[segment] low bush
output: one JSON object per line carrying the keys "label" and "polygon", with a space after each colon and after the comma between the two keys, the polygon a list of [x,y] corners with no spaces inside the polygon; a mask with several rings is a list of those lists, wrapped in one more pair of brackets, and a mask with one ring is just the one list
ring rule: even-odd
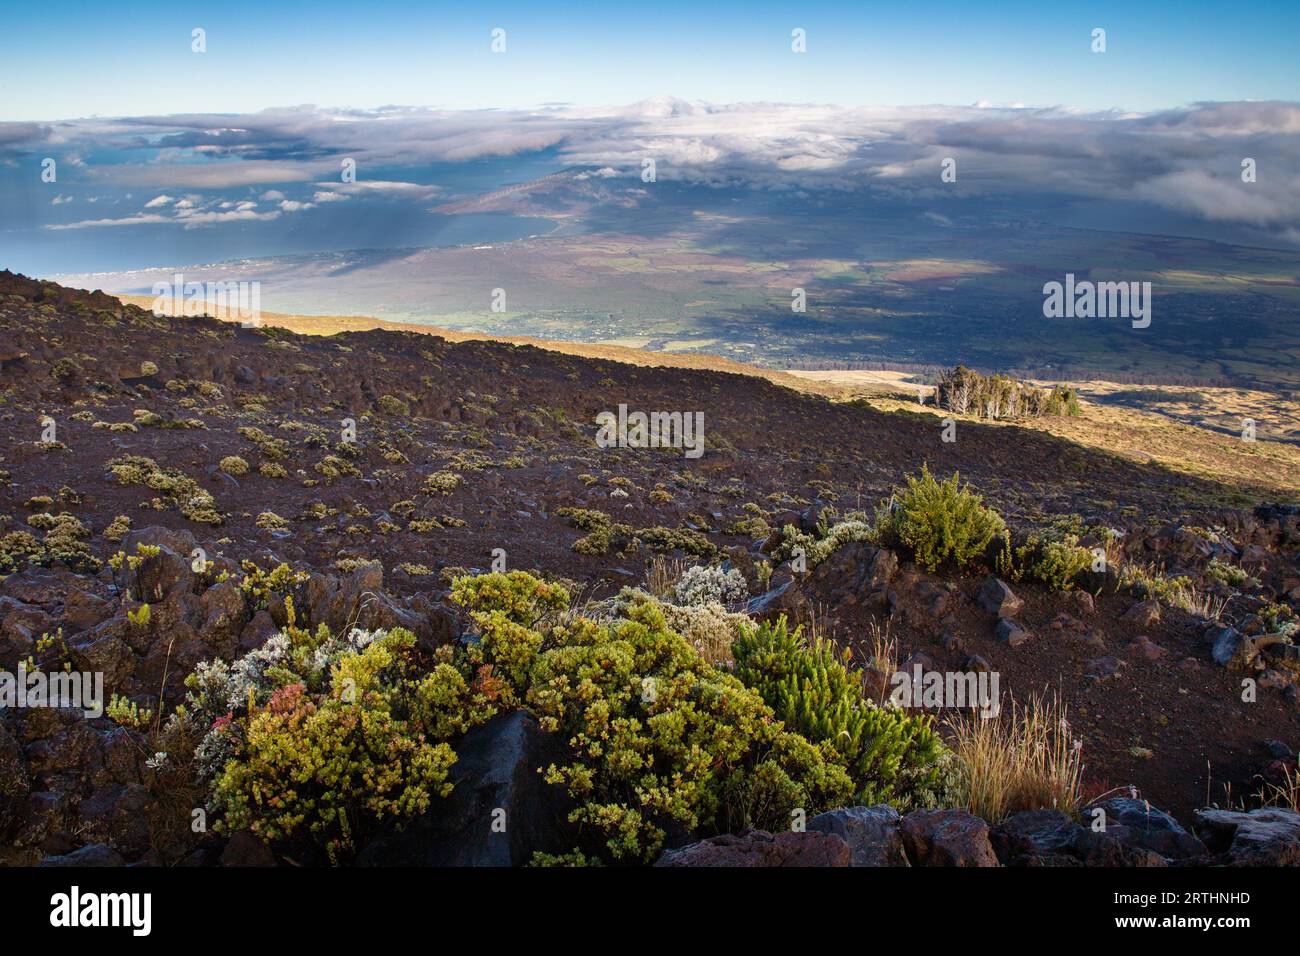
{"label": "low bush", "polygon": [[943,564],[960,569],[970,566],[984,558],[993,539],[1006,536],[1006,525],[995,511],[983,505],[981,498],[967,486],[962,486],[956,473],[940,483],[931,476],[924,466],[921,475],[907,478],[907,486],[884,503],[877,512],[876,538],[883,546],[903,549],[913,557],[917,564],[932,572]]}
{"label": "low bush", "polygon": [[743,575],[736,569],[725,570],[715,566],[696,565],[687,569],[677,581],[673,590],[675,603],[682,606],[692,606],[712,603],[730,605],[745,600],[748,596],[748,589]]}
{"label": "low bush", "polygon": [[862,677],[828,641],[805,639],[800,628],[791,631],[783,615],[779,620],[745,628],[732,647],[736,676],[746,685],[758,691],[787,728],[814,742],[833,748],[852,780],[857,802],[868,804],[887,802],[904,809],[933,806],[941,800],[949,784],[948,754],[929,717],[910,715],[895,707],[880,707],[865,697]]}
{"label": "low bush", "polygon": [[1015,550],[1014,575],[1016,580],[1032,580],[1043,584],[1053,590],[1067,590],[1073,587],[1078,578],[1090,568],[1094,560],[1093,552],[1079,546],[1074,535],[1064,535],[1058,538],[1035,534],[1030,536],[1026,543]]}
{"label": "low bush", "polygon": [[568,744],[568,761],[546,767],[547,781],[565,788],[575,805],[569,816],[581,844],[568,858],[650,862],[669,838],[732,831],[751,826],[786,830],[796,808],[811,814],[841,804],[852,795],[852,784],[829,746],[815,744],[783,728],[761,696],[731,675],[708,664],[690,644],[668,626],[661,606],[647,594],[632,591],[612,623],[565,611],[568,592],[520,572],[457,579],[452,599],[468,609],[481,636],[476,652],[510,678],[517,693],[546,728]]}
{"label": "low bush", "polygon": [[433,656],[418,650],[414,635],[402,629],[374,633],[355,629],[343,638],[321,625],[314,633],[294,626],[290,604],[291,624],[261,647],[229,665],[217,660],[200,665],[187,681],[190,691],[185,705],[169,718],[169,724],[197,726],[205,732],[194,753],[202,778],[211,782],[210,800],[221,833],[247,828],[265,841],[285,843],[313,842],[336,863],[348,859],[362,840],[384,826],[407,821],[428,809],[433,798],[449,794],[448,771],[457,759],[449,741],[492,716],[508,699],[505,686],[490,670],[472,667],[465,652],[446,647]]}

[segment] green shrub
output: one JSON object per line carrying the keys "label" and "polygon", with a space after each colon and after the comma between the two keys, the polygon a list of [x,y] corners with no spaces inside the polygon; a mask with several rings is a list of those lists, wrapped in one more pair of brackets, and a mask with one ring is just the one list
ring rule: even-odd
{"label": "green shrub", "polygon": [[292,619],[285,631],[229,666],[218,660],[200,666],[186,683],[192,690],[175,721],[198,722],[210,729],[195,751],[202,775],[211,782],[210,803],[219,815],[217,830],[229,833],[246,827],[265,841],[312,841],[324,848],[333,862],[348,858],[365,837],[394,822],[400,824],[428,810],[432,797],[449,795],[448,771],[457,758],[448,741],[492,717],[505,702],[506,686],[491,671],[472,667],[465,652],[446,647],[433,656],[418,650],[414,635],[403,629],[372,633],[356,629],[343,639],[322,626],[313,633],[294,626]]}
{"label": "green shrub", "polygon": [[864,696],[862,676],[850,667],[829,641],[804,640],[800,628],[790,632],[784,615],[774,624],[769,622],[744,628],[732,647],[736,676],[746,685],[758,691],[787,728],[816,743],[832,746],[853,782],[857,801],[866,804],[888,802],[905,810],[937,804],[948,785],[948,754],[929,717],[910,715],[895,707],[879,707]]}
{"label": "green shrub", "polygon": [[1078,546],[1076,536],[1070,535],[1054,538],[1034,534],[1015,551],[1014,576],[1016,580],[1032,580],[1040,582],[1053,590],[1069,590],[1080,575],[1090,569],[1094,555],[1087,549]]}
{"label": "green shrub", "polygon": [[214,497],[194,480],[178,470],[162,468],[152,459],[142,456],[126,455],[110,460],[106,465],[119,485],[143,485],[163,495],[165,500],[176,507],[188,519],[204,524],[221,525],[225,518],[216,510]]}
{"label": "green shrub", "polygon": [[249,466],[246,460],[239,456],[232,455],[222,458],[219,464],[220,470],[226,474],[238,477],[246,475],[249,471]]}
{"label": "green shrub", "polygon": [[423,489],[425,493],[432,495],[436,494],[447,495],[451,494],[462,482],[462,475],[449,471],[438,471],[426,477]]}
{"label": "green shrub", "polygon": [[943,482],[936,481],[924,465],[921,474],[907,478],[907,487],[883,504],[877,513],[876,538],[885,546],[903,548],[913,556],[917,564],[932,572],[944,563],[960,569],[969,566],[983,557],[993,539],[1006,534],[1005,523],[995,511],[983,505],[980,497],[965,486],[959,485],[959,476],[955,473]]}
{"label": "green shrub", "polygon": [[1252,586],[1257,583],[1245,570],[1214,557],[1209,562],[1204,572],[1210,577],[1223,583],[1236,588],[1243,588]]}
{"label": "green shrub", "polygon": [[687,554],[703,558],[710,558],[717,553],[717,549],[705,535],[692,529],[682,528],[651,527],[641,529],[636,532],[636,537],[653,550],[664,552],[680,550]]}
{"label": "green shrub", "polygon": [[567,858],[649,862],[657,856],[667,838],[734,831],[749,826],[788,830],[794,809],[812,813],[844,804],[854,789],[842,767],[827,758],[835,752],[783,729],[761,696],[731,675],[709,665],[689,643],[667,626],[660,604],[642,592],[627,592],[612,623],[562,611],[568,592],[520,572],[457,579],[452,599],[468,609],[479,631],[482,660],[508,675],[542,726],[567,744],[568,760],[545,767],[546,781],[563,787],[576,804],[568,816],[584,845]]}

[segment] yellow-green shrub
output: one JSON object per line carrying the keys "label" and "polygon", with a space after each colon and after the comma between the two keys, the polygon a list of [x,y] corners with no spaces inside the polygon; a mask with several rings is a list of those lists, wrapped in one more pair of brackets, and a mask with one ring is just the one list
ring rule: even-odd
{"label": "yellow-green shrub", "polygon": [[609,859],[629,862],[653,860],[668,838],[737,830],[747,826],[786,829],[796,808],[812,813],[844,803],[854,789],[843,768],[826,757],[834,751],[784,730],[760,695],[731,675],[708,664],[687,641],[667,627],[660,605],[645,593],[629,592],[614,622],[561,612],[568,594],[521,572],[457,579],[452,598],[468,609],[483,637],[477,647],[485,661],[512,675],[525,703],[568,748],[568,760],[546,767],[547,781],[564,787],[576,804],[568,819],[579,827],[583,850]]}
{"label": "yellow-green shrub", "polygon": [[475,667],[463,652],[447,647],[432,655],[418,650],[414,635],[403,629],[374,633],[355,631],[342,639],[321,625],[313,634],[291,623],[285,631],[230,666],[216,660],[200,666],[188,681],[187,715],[209,722],[210,730],[197,749],[198,763],[211,782],[211,800],[222,833],[247,828],[268,842],[310,840],[324,848],[332,860],[346,859],[366,836],[391,823],[400,824],[428,810],[432,798],[449,794],[448,772],[457,756],[448,742],[488,719],[510,700],[507,686],[487,667]]}
{"label": "yellow-green shrub", "polygon": [[1015,550],[1014,575],[1017,580],[1033,580],[1043,584],[1054,590],[1066,590],[1071,588],[1078,577],[1090,568],[1094,558],[1089,550],[1078,546],[1077,537],[1068,534],[1058,538],[1035,534],[1030,536],[1027,542]]}
{"label": "yellow-green shrub", "polygon": [[876,517],[876,539],[884,546],[904,549],[925,569],[932,571],[945,564],[958,568],[967,567],[982,558],[993,539],[1006,534],[1005,524],[996,512],[982,504],[981,498],[966,486],[962,486],[956,473],[941,482],[935,480],[924,465],[921,474],[907,478],[907,486],[880,507]]}

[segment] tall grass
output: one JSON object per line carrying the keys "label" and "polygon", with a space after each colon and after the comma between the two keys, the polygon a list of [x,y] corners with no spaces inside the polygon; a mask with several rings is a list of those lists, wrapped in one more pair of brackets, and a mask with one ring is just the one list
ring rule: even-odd
{"label": "tall grass", "polygon": [[1219,620],[1226,609],[1229,598],[1217,596],[1193,584],[1175,592],[1172,601],[1174,605],[1191,614],[1213,621]]}
{"label": "tall grass", "polygon": [[680,558],[668,558],[657,554],[646,568],[645,587],[648,593],[661,600],[671,598],[676,585],[688,567],[687,562]]}
{"label": "tall grass", "polygon": [[873,620],[869,626],[868,640],[864,642],[864,648],[870,656],[869,666],[884,676],[876,702],[882,705],[891,693],[891,680],[899,669],[899,647],[897,638],[892,635],[888,623],[881,625]]}
{"label": "tall grass", "polygon": [[1032,696],[1023,706],[1013,701],[996,718],[983,719],[976,713],[948,718],[949,744],[956,759],[959,801],[972,813],[994,822],[1022,810],[1053,809],[1075,816],[1083,802],[1081,782],[1082,762],[1081,741],[1072,740],[1066,707],[1054,696]]}
{"label": "tall grass", "polygon": [[1283,767],[1284,780],[1282,784],[1267,784],[1261,794],[1261,801],[1263,806],[1284,808],[1300,813],[1300,769],[1293,771],[1288,767]]}

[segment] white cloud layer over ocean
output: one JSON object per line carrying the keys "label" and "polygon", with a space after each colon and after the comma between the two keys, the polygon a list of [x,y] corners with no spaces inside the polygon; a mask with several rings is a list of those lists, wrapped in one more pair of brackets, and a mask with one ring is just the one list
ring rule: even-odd
{"label": "white cloud layer over ocean", "polygon": [[[839,189],[925,196],[940,190],[940,162],[954,157],[963,195],[1058,194],[1067,197],[1150,204],[1180,214],[1245,227],[1268,239],[1300,243],[1300,102],[1211,103],[1148,114],[986,106],[842,109],[830,106],[754,103],[720,106],[660,97],[620,108],[455,111],[419,109],[334,110],[308,106],[242,115],[201,114],[0,124],[0,164],[34,170],[45,155],[75,165],[78,183],[114,201],[114,216],[62,201],[59,221],[41,224],[59,230],[168,223],[190,228],[228,222],[267,220],[300,213],[323,203],[381,198],[422,203],[455,197],[427,173],[432,166],[548,152],[558,165],[638,177],[643,159],[655,158],[659,179],[786,190]],[[345,157],[357,161],[357,183],[340,182],[340,163]],[[1242,183],[1242,161],[1248,157],[1257,163],[1257,182]],[[233,203],[228,190],[254,190],[250,198]],[[43,188],[34,172],[29,189]]]}

